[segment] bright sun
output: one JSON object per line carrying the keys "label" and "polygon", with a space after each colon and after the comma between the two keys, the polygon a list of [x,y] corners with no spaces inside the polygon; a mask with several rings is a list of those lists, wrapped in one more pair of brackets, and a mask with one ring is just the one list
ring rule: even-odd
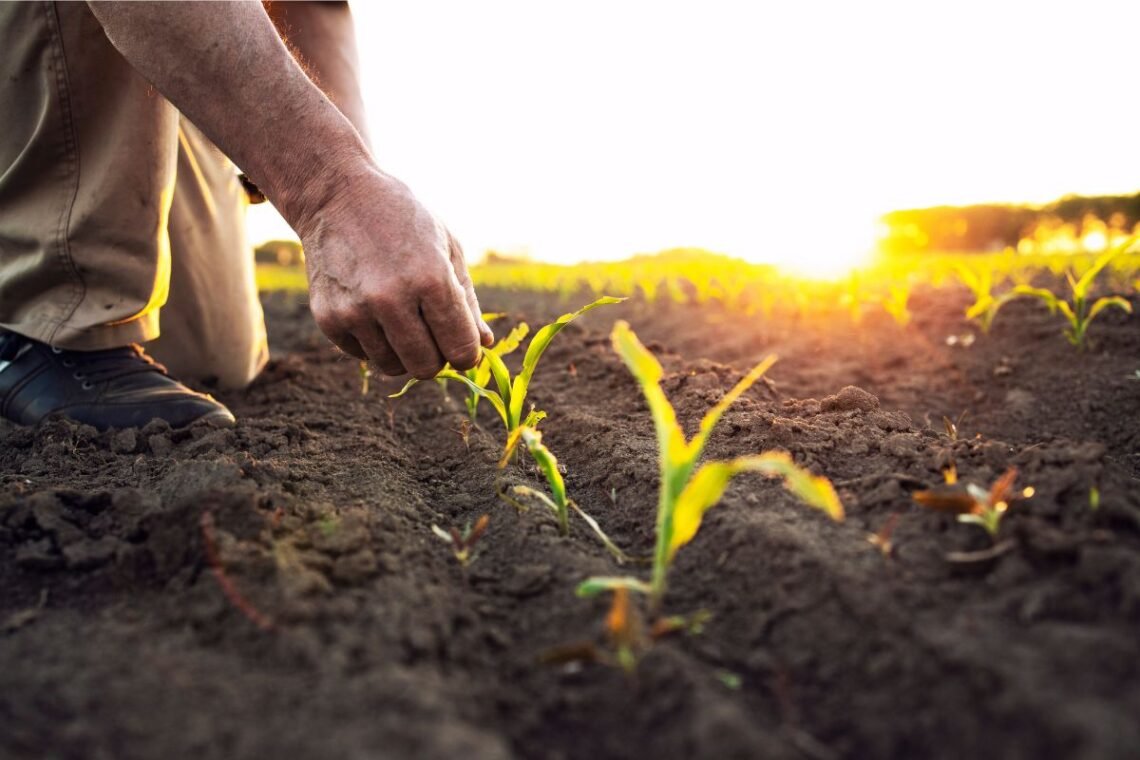
{"label": "bright sun", "polygon": [[872,213],[846,212],[837,211],[830,212],[824,226],[817,220],[786,219],[778,228],[764,231],[764,239],[740,248],[745,251],[742,257],[755,263],[772,264],[789,274],[803,279],[822,280],[835,280],[844,278],[853,271],[869,264],[873,257],[881,231],[876,215]]}

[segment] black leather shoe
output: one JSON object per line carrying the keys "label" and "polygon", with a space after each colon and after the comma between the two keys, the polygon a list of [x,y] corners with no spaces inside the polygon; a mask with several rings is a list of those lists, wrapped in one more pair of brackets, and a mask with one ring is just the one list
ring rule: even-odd
{"label": "black leather shoe", "polygon": [[137,345],[98,351],[61,350],[8,331],[0,330],[0,415],[19,424],[34,424],[51,415],[59,415],[100,429],[141,427],[156,418],[165,420],[173,427],[182,427],[201,420],[224,426],[234,425],[235,419],[229,410],[210,396],[193,391],[167,375],[164,367],[153,360]]}

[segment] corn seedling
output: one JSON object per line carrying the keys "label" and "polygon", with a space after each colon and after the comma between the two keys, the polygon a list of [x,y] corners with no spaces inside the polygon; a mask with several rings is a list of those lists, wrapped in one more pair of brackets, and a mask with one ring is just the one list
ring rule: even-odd
{"label": "corn seedling", "polygon": [[[529,332],[529,326],[523,322],[513,328],[510,332],[487,351],[496,355],[501,359],[516,350]],[[476,385],[483,388],[487,388],[492,377],[491,361],[485,354],[477,366],[465,372],[465,376]],[[482,395],[469,389],[465,402],[471,422],[475,421],[478,407]]]}
{"label": "corn seedling", "polygon": [[787,488],[809,505],[822,510],[835,520],[843,519],[843,508],[833,487],[826,478],[814,476],[794,464],[786,452],[772,452],[697,465],[711,432],[729,406],[763,375],[777,358],[771,355],[755,367],[726,394],[702,419],[698,432],[688,441],[677,421],[675,411],[660,387],[663,371],[661,365],[641,343],[625,321],[619,321],[614,326],[612,338],[615,349],[637,380],[647,401],[655,427],[659,450],[659,493],[652,575],[649,583],[630,577],[590,578],[578,587],[578,595],[587,596],[618,587],[649,594],[651,611],[657,612],[666,589],[666,576],[677,551],[695,537],[705,513],[716,505],[734,475],[750,471],[783,478]]}
{"label": "corn seedling", "polygon": [[446,531],[433,523],[430,528],[435,535],[450,546],[454,556],[461,566],[465,568],[473,560],[473,548],[485,532],[489,524],[489,515],[485,514],[478,518],[474,525],[468,523],[462,531],[454,527]]}
{"label": "corn seedling", "polygon": [[472,428],[472,424],[470,420],[461,420],[459,427],[453,430],[461,439],[467,451],[470,452],[470,433]]}
{"label": "corn seedling", "polygon": [[988,490],[973,483],[959,483],[955,466],[951,465],[944,470],[945,484],[931,489],[913,492],[912,498],[921,505],[933,510],[955,514],[959,522],[978,525],[996,540],[1002,519],[1013,500],[1030,498],[1034,493],[1033,487],[1027,487],[1018,492],[1012,491],[1017,475],[1017,468],[1009,468]]}
{"label": "corn seedling", "polygon": [[870,544],[880,551],[883,556],[889,558],[893,555],[895,546],[892,537],[900,516],[899,512],[895,512],[890,515],[883,525],[877,532],[868,534],[867,539]]}
{"label": "corn seedling", "polygon": [[1118,295],[1104,296],[1090,302],[1090,295],[1095,279],[1105,267],[1132,245],[1136,238],[1130,239],[1100,255],[1078,280],[1071,271],[1066,271],[1066,276],[1071,292],[1071,302],[1065,300],[1047,289],[1024,285],[1016,287],[1013,292],[1019,295],[1035,297],[1043,301],[1052,313],[1060,312],[1067,324],[1064,333],[1069,342],[1080,350],[1084,348],[1087,331],[1092,321],[1111,306],[1132,314],[1132,307],[1128,300]]}
{"label": "corn seedling", "polygon": [[[597,307],[621,302],[625,299],[604,296],[574,312],[565,314],[536,332],[525,354],[520,372],[512,378],[501,356],[490,349],[483,348],[483,358],[488,368],[487,381],[494,380],[495,389],[481,385],[473,379],[446,366],[436,377],[461,382],[475,395],[486,398],[496,410],[505,427],[508,437],[521,426],[535,427],[547,414],[531,407],[524,417],[524,411],[529,385],[539,360],[555,336],[571,322],[587,312]],[[413,378],[397,393],[390,398],[398,398],[408,391],[418,380]]]}
{"label": "corn seedling", "polygon": [[707,611],[701,611],[689,616],[669,616],[660,618],[648,626],[634,601],[629,588],[619,586],[612,589],[613,597],[603,625],[604,645],[593,641],[578,642],[548,651],[542,658],[547,663],[568,663],[593,662],[621,668],[628,674],[632,674],[644,653],[660,638],[680,633],[698,636],[711,616]]}
{"label": "corn seedling", "polygon": [[958,416],[957,420],[953,420],[943,414],[942,419],[945,432],[951,442],[956,442],[960,436],[960,427],[969,410],[965,410]]}
{"label": "corn seedling", "polygon": [[521,441],[527,448],[549,485],[551,496],[523,485],[516,485],[509,489],[499,491],[500,497],[518,508],[522,507],[516,498],[532,498],[549,507],[557,519],[560,532],[563,536],[569,535],[569,513],[572,509],[585,521],[607,549],[620,564],[628,560],[627,555],[610,540],[596,521],[568,497],[564,481],[555,457],[543,443],[541,433],[534,428],[523,426],[512,433],[507,443],[505,452],[499,463],[500,469],[505,468]]}
{"label": "corn seedling", "polygon": [[910,289],[908,285],[891,285],[888,294],[883,298],[882,303],[883,308],[895,321],[901,328],[908,325],[912,317],[908,307]]}
{"label": "corn seedling", "polygon": [[984,266],[977,270],[962,266],[958,268],[958,278],[974,295],[975,301],[965,312],[966,319],[976,321],[982,332],[988,334],[999,311],[1007,303],[1020,295],[1015,288],[997,296],[993,294],[994,281],[991,269]]}

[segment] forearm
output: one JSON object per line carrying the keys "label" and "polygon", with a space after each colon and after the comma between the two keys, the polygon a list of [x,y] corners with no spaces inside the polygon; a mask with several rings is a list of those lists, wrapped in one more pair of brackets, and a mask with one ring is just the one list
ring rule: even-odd
{"label": "forearm", "polygon": [[303,236],[319,211],[353,176],[375,170],[371,157],[356,129],[295,62],[260,4],[240,2],[218,3],[88,2],[111,42],[146,79],[204,132],[262,188],[286,218]]}
{"label": "forearm", "polygon": [[363,99],[361,94],[358,71],[359,67],[353,18],[347,2],[275,2],[265,2],[266,9],[278,32],[310,77],[357,129],[367,145],[369,139]]}

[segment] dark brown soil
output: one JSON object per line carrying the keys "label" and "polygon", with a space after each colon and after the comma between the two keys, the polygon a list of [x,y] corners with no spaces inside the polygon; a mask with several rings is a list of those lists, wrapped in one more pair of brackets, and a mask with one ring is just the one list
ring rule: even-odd
{"label": "dark brown soil", "polygon": [[[347,757],[599,758],[1136,757],[1140,747],[1140,381],[1140,323],[1115,312],[1093,327],[1092,349],[1078,354],[1042,307],[1015,301],[971,347],[947,346],[947,336],[964,334],[964,292],[919,289],[909,328],[871,314],[857,327],[839,313],[746,320],[715,307],[630,302],[594,312],[559,335],[537,373],[532,400],[549,412],[544,439],[565,465],[570,492],[624,547],[641,556],[650,551],[656,498],[655,441],[641,394],[607,342],[611,321],[625,317],[667,366],[666,388],[688,430],[746,368],[774,350],[782,361],[726,414],[707,455],[725,457],[779,448],[836,482],[849,517],[833,524],[758,475],[739,478],[674,565],[666,611],[713,613],[703,633],[662,638],[646,653],[633,677],[602,664],[541,664],[542,655],[569,643],[600,639],[606,599],[577,599],[572,590],[587,575],[623,573],[578,520],[566,539],[540,508],[520,514],[495,498],[495,466],[501,438],[489,407],[464,442],[462,403],[428,382],[394,403],[383,398],[396,384],[378,383],[362,398],[356,364],[337,355],[317,333],[300,298],[278,294],[266,298],[275,360],[251,390],[221,395],[241,420],[235,430],[149,428],[106,434],[60,421],[24,430],[0,422],[0,757],[182,758]],[[1037,495],[1012,507],[1001,528],[1013,549],[989,562],[951,563],[946,553],[987,548],[985,533],[914,505],[910,491],[940,482],[940,468],[952,457],[963,477],[986,485],[1012,465]],[[492,519],[473,563],[464,573],[429,526],[461,526],[484,514]],[[536,324],[573,306],[530,295],[487,292],[483,304]],[[895,516],[894,554],[887,558],[866,539]],[[958,441],[946,436],[941,417],[963,414]],[[538,487],[534,473],[518,466],[508,477]]]}

